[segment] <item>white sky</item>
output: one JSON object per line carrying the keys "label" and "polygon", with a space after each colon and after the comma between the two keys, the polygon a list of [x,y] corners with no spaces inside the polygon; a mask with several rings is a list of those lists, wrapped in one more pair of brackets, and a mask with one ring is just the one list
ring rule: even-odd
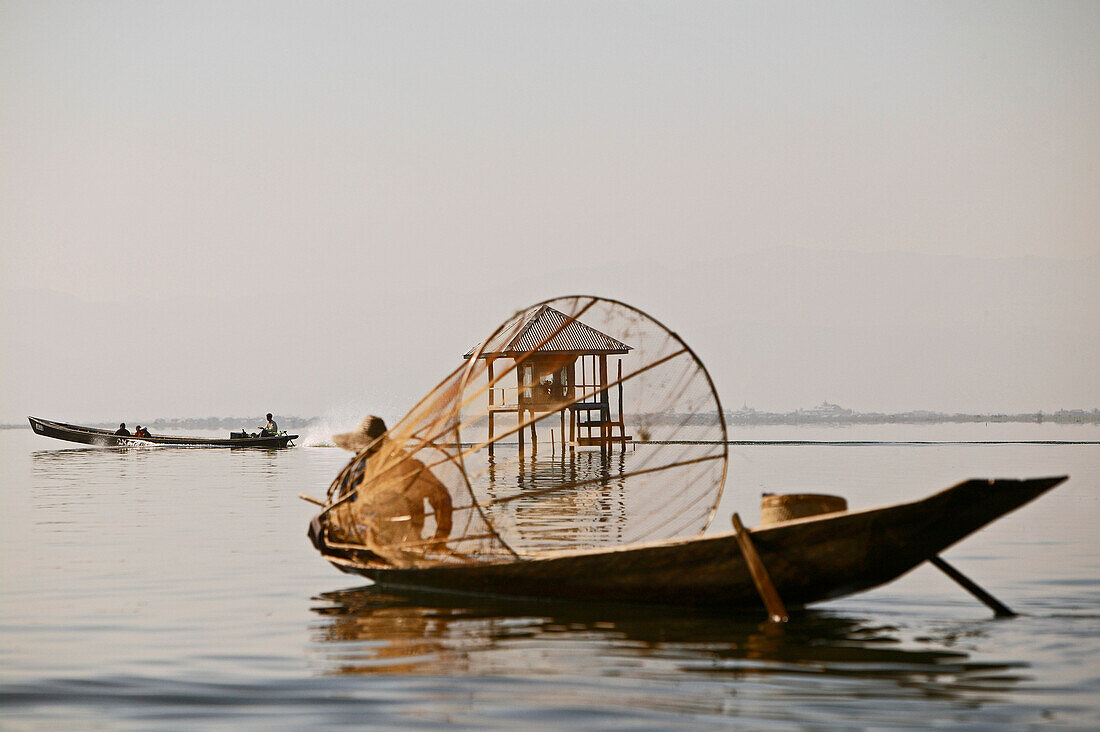
{"label": "white sky", "polygon": [[626,299],[679,331],[707,362],[727,405],[786,410],[831,401],[862,410],[1016,411],[1100,406],[1100,294],[1100,4],[1093,2],[570,3],[162,2],[0,2],[0,237],[3,292],[0,421],[15,422],[30,414],[68,420],[252,414],[399,413],[451,369],[459,356],[514,310],[550,296],[584,292]]}

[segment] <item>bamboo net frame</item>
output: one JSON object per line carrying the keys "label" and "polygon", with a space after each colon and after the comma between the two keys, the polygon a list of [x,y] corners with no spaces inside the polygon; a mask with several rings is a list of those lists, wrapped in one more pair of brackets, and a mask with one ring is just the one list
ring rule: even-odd
{"label": "bamboo net frame", "polygon": [[[728,460],[725,424],[719,399],[703,363],[676,333],[641,311],[618,301],[588,296],[572,296],[545,301],[513,315],[470,352],[469,356],[381,437],[350,460],[330,485],[320,517],[330,546],[355,551],[360,560],[399,568],[504,561],[565,549],[582,549],[701,534],[713,518],[724,486]],[[495,402],[496,394],[515,393],[515,401]],[[527,378],[533,374],[552,381],[549,386]],[[555,319],[537,321],[551,307]],[[588,357],[585,379],[576,378]],[[540,387],[551,397],[533,398]],[[513,344],[510,350],[492,350],[502,344]]]}

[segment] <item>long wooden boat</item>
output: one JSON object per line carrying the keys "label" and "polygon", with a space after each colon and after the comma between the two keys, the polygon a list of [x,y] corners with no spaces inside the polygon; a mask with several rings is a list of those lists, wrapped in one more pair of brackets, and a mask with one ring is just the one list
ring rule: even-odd
{"label": "long wooden boat", "polygon": [[191,446],[275,448],[291,447],[298,435],[285,433],[275,436],[256,437],[244,436],[246,433],[231,433],[231,438],[217,438],[153,435],[142,437],[116,435],[113,431],[52,421],[31,416],[27,417],[34,432],[40,435],[76,443],[105,447],[131,447],[149,445]]}
{"label": "long wooden boat", "polygon": [[[759,607],[761,600],[734,532],[621,547],[550,553],[510,560],[405,568],[393,567],[366,553],[329,541],[322,520],[312,521],[309,535],[324,557],[342,571],[367,577],[384,586],[532,598],[595,600],[733,607]],[[757,527],[748,533],[780,596],[788,607],[799,607],[860,592],[892,581],[926,561],[937,562],[937,554],[982,527],[1034,499],[1064,481],[1066,476],[1021,480],[969,480],[918,501],[864,510],[838,512]]]}

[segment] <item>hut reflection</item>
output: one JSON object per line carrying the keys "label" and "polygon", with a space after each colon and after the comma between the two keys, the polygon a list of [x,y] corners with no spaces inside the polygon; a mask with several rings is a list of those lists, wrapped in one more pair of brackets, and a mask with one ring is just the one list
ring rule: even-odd
{"label": "hut reflection", "polygon": [[[484,467],[471,473],[472,488],[485,507],[486,514],[497,528],[508,527],[508,540],[516,550],[571,548],[578,546],[608,546],[622,543],[627,522],[626,478],[630,453],[623,451],[567,451],[550,456],[516,453],[506,455],[503,447],[494,455],[486,455]],[[496,502],[501,496],[519,496],[512,500]],[[548,490],[561,486],[575,486],[559,490]]]}

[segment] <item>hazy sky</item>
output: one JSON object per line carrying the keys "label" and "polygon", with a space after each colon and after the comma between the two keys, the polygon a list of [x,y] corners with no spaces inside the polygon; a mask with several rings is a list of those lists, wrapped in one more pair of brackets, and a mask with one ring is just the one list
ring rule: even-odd
{"label": "hazy sky", "polygon": [[625,299],[679,331],[707,363],[727,405],[783,410],[832,401],[862,410],[1026,410],[1100,406],[1100,2],[430,2],[0,2],[0,237],[3,296],[0,422],[16,422],[31,414],[70,420],[223,415],[400,412],[452,368],[462,353],[516,309],[546,297],[584,292]]}

